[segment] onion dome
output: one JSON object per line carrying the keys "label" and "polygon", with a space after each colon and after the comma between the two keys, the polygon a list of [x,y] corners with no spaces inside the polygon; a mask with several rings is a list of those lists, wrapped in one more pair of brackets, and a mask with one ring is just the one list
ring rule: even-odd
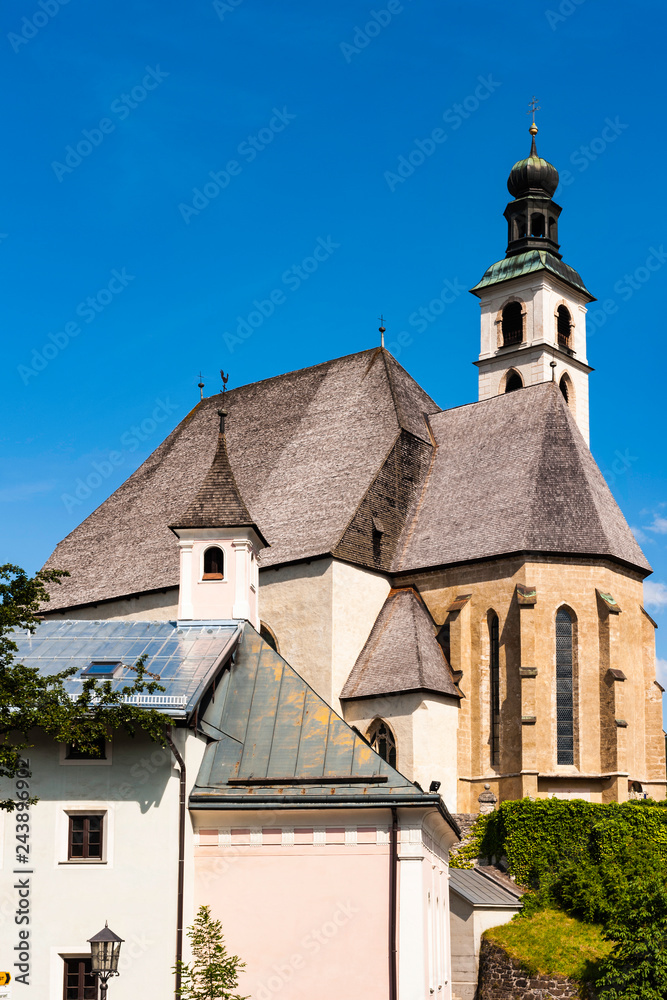
{"label": "onion dome", "polygon": [[529,130],[533,138],[529,157],[516,162],[511,171],[506,185],[511,195],[516,198],[538,190],[543,192],[551,198],[559,184],[559,174],[554,166],[537,155],[535,139],[538,129],[534,124]]}

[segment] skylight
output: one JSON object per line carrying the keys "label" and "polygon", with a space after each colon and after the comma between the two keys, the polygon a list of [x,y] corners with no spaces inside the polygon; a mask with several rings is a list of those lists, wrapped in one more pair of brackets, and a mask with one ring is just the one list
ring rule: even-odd
{"label": "skylight", "polygon": [[110,679],[114,677],[118,671],[123,665],[121,661],[104,661],[96,660],[90,662],[88,666],[82,671],[82,676],[91,677],[98,679]]}

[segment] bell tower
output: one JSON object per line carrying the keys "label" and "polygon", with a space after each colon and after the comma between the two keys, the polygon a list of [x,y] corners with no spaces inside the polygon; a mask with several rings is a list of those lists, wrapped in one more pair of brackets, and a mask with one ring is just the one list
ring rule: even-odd
{"label": "bell tower", "polygon": [[478,361],[480,400],[550,380],[558,383],[585,440],[589,443],[588,376],[592,369],[586,361],[586,315],[588,303],[595,300],[576,271],[563,261],[558,240],[558,226],[561,208],[552,200],[560,179],[556,168],[537,154],[535,137],[538,131],[534,121],[535,103],[533,99],[530,155],[513,166],[507,184],[512,199],[503,213],[508,225],[508,241],[505,258],[493,264],[470,291],[481,300],[481,348]]}

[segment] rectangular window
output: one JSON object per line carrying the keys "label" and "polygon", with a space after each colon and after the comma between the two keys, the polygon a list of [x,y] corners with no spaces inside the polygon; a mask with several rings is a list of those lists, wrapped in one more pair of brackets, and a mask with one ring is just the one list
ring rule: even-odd
{"label": "rectangular window", "polygon": [[94,742],[94,748],[90,750],[85,750],[79,747],[75,744],[67,744],[65,756],[66,760],[106,760],[106,741],[103,739]]}
{"label": "rectangular window", "polygon": [[103,814],[91,815],[74,814],[69,816],[68,849],[68,860],[102,860],[103,836]]}
{"label": "rectangular window", "polygon": [[63,996],[64,1000],[97,1000],[98,996],[97,979],[93,975],[91,969],[91,958],[65,958],[64,963],[64,987]]}

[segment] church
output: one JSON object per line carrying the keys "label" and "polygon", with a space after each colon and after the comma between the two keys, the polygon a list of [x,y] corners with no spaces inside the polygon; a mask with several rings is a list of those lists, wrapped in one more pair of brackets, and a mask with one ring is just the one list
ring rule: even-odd
{"label": "church", "polygon": [[[108,893],[110,926],[122,923],[129,894],[149,941],[114,985],[114,996],[149,995],[158,956],[183,947],[183,931],[202,902],[222,918],[230,947],[249,963],[240,991],[258,999],[350,993],[375,1000],[457,996],[450,944],[448,853],[460,838],[460,820],[507,798],[560,796],[607,802],[666,794],[662,691],[655,674],[654,623],[643,607],[643,580],[652,571],[589,450],[586,309],[594,297],[560,252],[556,168],[538,155],[533,123],[530,154],[509,173],[506,252],[470,290],[480,301],[479,399],[454,409],[441,409],[382,346],[203,398],[137,471],[55,549],[46,566],[70,571],[52,594],[36,636],[20,640],[22,661],[52,670],[66,663],[117,682],[143,652],[165,689],[151,700],[169,719],[171,754],[113,739],[95,761],[37,747],[33,767],[37,807],[49,828],[38,847],[54,898],[80,890],[89,901]],[[44,996],[62,996],[62,965],[85,990],[84,923],[59,929],[41,975]],[[134,856],[128,831],[142,831]],[[160,978],[167,996],[170,980],[166,961]]]}

